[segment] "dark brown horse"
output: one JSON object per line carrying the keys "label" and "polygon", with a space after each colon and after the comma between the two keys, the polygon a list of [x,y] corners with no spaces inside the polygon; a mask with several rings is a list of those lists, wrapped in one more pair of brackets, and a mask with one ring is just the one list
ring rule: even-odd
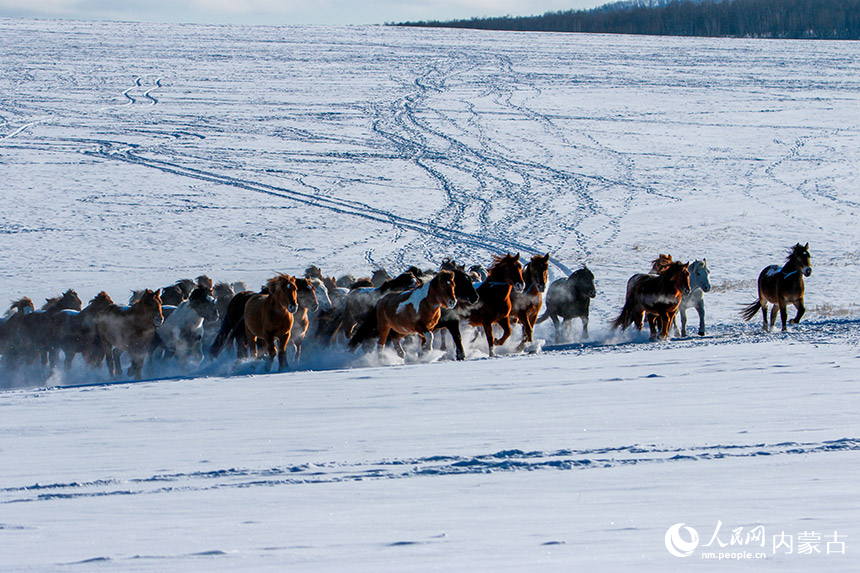
{"label": "dark brown horse", "polygon": [[[771,265],[763,269],[758,278],[758,300],[745,307],[741,313],[744,320],[749,322],[761,309],[763,320],[763,327],[766,332],[772,329],[776,320],[777,310],[781,318],[782,331],[786,331],[787,317],[787,304],[793,304],[797,311],[796,316],[789,323],[798,324],[805,312],[804,299],[805,290],[804,277],[809,277],[812,272],[812,262],[808,242],[805,246],[797,243],[790,250],[785,264],[781,267],[777,265]],[[767,303],[772,303],[770,324],[768,324]]]}
{"label": "dark brown horse", "polygon": [[656,339],[658,335],[665,339],[669,337],[669,330],[684,294],[690,292],[690,276],[687,263],[673,262],[664,268],[660,275],[642,274],[634,275],[628,282],[627,294],[624,306],[619,316],[613,323],[614,328],[625,328],[632,323],[641,331],[643,320],[643,314],[647,314],[652,340]]}
{"label": "dark brown horse", "polygon": [[524,268],[523,273],[525,286],[522,292],[515,291],[511,294],[512,308],[511,316],[514,321],[522,324],[523,333],[522,340],[518,348],[520,350],[533,341],[533,332],[543,300],[543,294],[547,286],[550,254],[544,255],[534,255]]}
{"label": "dark brown horse", "polygon": [[[425,350],[432,349],[433,332],[441,316],[442,308],[453,309],[457,303],[455,294],[454,273],[450,271],[440,271],[432,280],[417,288],[398,293],[390,293],[382,297],[376,304],[377,325],[379,332],[378,344],[381,349],[388,342],[389,334],[393,332],[403,336],[411,334],[418,334],[425,346]],[[404,352],[398,339],[395,346],[399,355],[404,357]]]}
{"label": "dark brown horse", "polygon": [[275,357],[277,354],[280,371],[287,367],[286,351],[294,321],[293,315],[298,309],[296,278],[288,275],[280,274],[266,281],[266,293],[259,293],[250,297],[245,305],[244,312],[245,335],[253,357],[257,357],[258,349],[258,342],[263,344],[267,352],[266,371],[270,370]]}
{"label": "dark brown horse", "polygon": [[[519,252],[515,255],[507,254],[503,256],[497,256],[488,272],[487,279],[476,288],[480,300],[471,310],[468,320],[471,325],[483,327],[488,346],[489,355],[494,357],[494,345],[502,345],[509,337],[511,332],[510,323],[510,316],[512,309],[511,292],[522,292],[525,286]],[[493,324],[499,324],[504,333],[500,339],[494,339],[493,330]]]}
{"label": "dark brown horse", "polygon": [[121,376],[121,365],[120,361],[122,352],[127,352],[132,360],[128,375],[137,379],[141,379],[144,362],[150,351],[155,335],[156,329],[163,324],[162,303],[159,292],[146,289],[139,300],[129,307],[122,307],[112,304],[96,315],[95,320],[96,330],[103,349],[109,374],[115,377]]}
{"label": "dark brown horse", "polygon": [[99,338],[96,326],[96,317],[115,303],[106,292],[102,291],[95,297],[80,311],[64,310],[57,314],[54,320],[54,329],[56,340],[56,348],[63,351],[65,359],[65,369],[69,370],[77,353],[81,354],[86,362],[93,367],[97,367],[105,357],[104,350]]}
{"label": "dark brown horse", "polygon": [[236,293],[230,300],[225,311],[221,316],[221,321],[218,333],[211,345],[209,351],[213,358],[217,358],[224,346],[235,342],[237,355],[241,357],[247,355],[247,343],[245,335],[244,313],[247,301],[257,293],[247,290]]}
{"label": "dark brown horse", "polygon": [[60,296],[47,299],[45,303],[40,310],[14,316],[13,334],[16,358],[25,362],[30,363],[37,361],[44,365],[54,365],[56,353],[55,344],[55,322],[57,314],[64,310],[81,310],[82,304],[80,299],[75,291],[70,289],[66,291]]}

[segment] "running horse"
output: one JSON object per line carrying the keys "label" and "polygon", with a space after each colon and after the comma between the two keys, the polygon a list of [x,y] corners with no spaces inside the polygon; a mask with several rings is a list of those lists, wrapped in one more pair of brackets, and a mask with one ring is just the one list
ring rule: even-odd
{"label": "running horse", "polygon": [[120,359],[122,351],[130,354],[131,364],[128,373],[130,377],[141,379],[144,361],[148,355],[158,327],[164,322],[160,292],[145,289],[139,300],[129,307],[121,307],[115,304],[108,305],[95,316],[95,326],[99,341],[101,342],[109,374],[117,378],[121,373]]}
{"label": "running horse", "polygon": [[669,329],[675,317],[683,296],[690,293],[690,275],[687,263],[671,262],[658,275],[638,274],[631,277],[628,282],[625,304],[619,316],[613,323],[613,328],[626,329],[632,322],[641,331],[643,320],[643,315],[647,315],[652,340],[657,339],[658,329],[660,338],[667,339],[669,335]]}
{"label": "running horse", "polygon": [[[812,272],[812,263],[809,251],[809,244],[801,245],[797,243],[790,250],[785,264],[781,267],[777,265],[771,265],[763,269],[758,278],[758,300],[748,305],[741,311],[741,315],[745,321],[750,321],[761,309],[763,320],[763,329],[768,332],[775,325],[777,310],[780,314],[782,331],[786,331],[787,317],[787,304],[793,304],[797,311],[795,317],[788,322],[792,324],[798,324],[805,312],[804,299],[805,288],[804,277],[809,277]],[[772,303],[770,321],[768,325],[767,310],[768,303]]]}
{"label": "running horse", "polygon": [[543,301],[543,294],[547,286],[550,254],[544,255],[534,255],[523,269],[523,274],[525,286],[522,292],[513,292],[511,296],[512,306],[512,311],[511,315],[514,321],[521,323],[523,331],[522,340],[518,348],[520,350],[524,349],[527,343],[533,342],[533,332]]}
{"label": "running horse", "polygon": [[284,370],[287,365],[286,351],[294,321],[293,314],[298,311],[297,283],[294,277],[282,273],[266,281],[265,292],[252,295],[246,302],[244,309],[245,336],[253,357],[257,357],[258,341],[263,343],[268,353],[266,371],[270,370],[276,354],[280,370]]}
{"label": "running horse", "polygon": [[[479,298],[478,303],[473,307],[469,316],[469,323],[473,326],[479,326],[483,327],[487,342],[489,355],[494,356],[494,346],[504,344],[511,334],[510,317],[513,306],[511,299],[512,292],[522,292],[525,286],[519,252],[515,255],[508,254],[494,258],[494,262],[488,272],[487,279],[476,288]],[[493,330],[493,324],[499,324],[503,331],[501,339],[494,339]]]}
{"label": "running horse", "polygon": [[[380,349],[384,347],[392,332],[402,336],[418,334],[427,350],[432,349],[433,333],[441,317],[443,308],[454,309],[458,303],[455,293],[455,276],[453,272],[444,270],[437,273],[433,279],[419,287],[402,292],[385,294],[376,304],[377,325],[379,334],[378,344]],[[404,353],[398,337],[395,346],[398,355],[403,357]]]}

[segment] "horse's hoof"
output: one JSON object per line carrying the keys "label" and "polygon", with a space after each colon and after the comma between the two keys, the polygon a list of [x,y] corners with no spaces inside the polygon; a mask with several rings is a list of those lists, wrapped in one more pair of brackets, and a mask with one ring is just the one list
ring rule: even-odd
{"label": "horse's hoof", "polygon": [[465,360],[465,355],[463,354],[458,353],[456,356],[456,360],[458,361],[462,361]]}
{"label": "horse's hoof", "polygon": [[699,336],[705,336],[705,332],[704,330],[700,330],[698,333]]}

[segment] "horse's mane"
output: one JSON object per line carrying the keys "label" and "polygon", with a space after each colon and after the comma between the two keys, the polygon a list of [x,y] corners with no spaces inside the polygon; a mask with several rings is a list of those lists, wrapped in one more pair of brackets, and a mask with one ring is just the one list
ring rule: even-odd
{"label": "horse's mane", "polygon": [[354,290],[360,288],[374,288],[372,281],[368,278],[365,277],[355,280],[349,287],[350,290]]}
{"label": "horse's mane", "polygon": [[191,292],[188,300],[192,302],[198,303],[202,303],[207,301],[209,297],[210,291],[206,288],[202,286],[199,286]]}
{"label": "horse's mane", "polygon": [[5,316],[8,317],[16,313],[23,313],[27,311],[28,308],[31,312],[35,309],[33,301],[28,297],[23,297],[13,302],[12,302]]}
{"label": "horse's mane", "polygon": [[515,255],[509,253],[504,255],[494,255],[492,263],[489,270],[491,271],[496,268],[512,262],[517,262],[519,258],[519,254]]}
{"label": "horse's mane", "polygon": [[215,295],[219,297],[226,296],[230,296],[236,293],[233,288],[230,284],[224,282],[218,282],[214,287],[214,291]]}
{"label": "horse's mane", "polygon": [[295,284],[295,279],[291,276],[283,273],[279,273],[279,274],[271,278],[266,282],[265,287],[271,293],[275,288],[284,283],[291,283]]}

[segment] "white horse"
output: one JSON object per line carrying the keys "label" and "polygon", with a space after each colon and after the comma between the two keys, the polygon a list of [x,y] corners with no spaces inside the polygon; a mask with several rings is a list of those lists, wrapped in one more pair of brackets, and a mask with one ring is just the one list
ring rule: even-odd
{"label": "white horse", "polygon": [[217,321],[219,316],[216,299],[209,294],[208,289],[198,288],[191,293],[190,298],[179,304],[156,331],[157,337],[167,353],[172,354],[181,362],[187,364],[194,360],[198,362],[203,361],[203,349],[204,323]]}
{"label": "white horse", "polygon": [[[699,316],[699,325],[698,336],[705,336],[705,316],[704,293],[711,291],[711,285],[709,279],[709,270],[706,259],[701,260],[696,260],[689,265],[690,281],[690,293],[683,295],[678,311],[681,321],[681,329],[680,336],[685,337],[687,336],[686,326],[687,322],[686,310],[691,307],[695,308]],[[677,322],[674,326],[675,337],[679,335],[678,331]]]}

